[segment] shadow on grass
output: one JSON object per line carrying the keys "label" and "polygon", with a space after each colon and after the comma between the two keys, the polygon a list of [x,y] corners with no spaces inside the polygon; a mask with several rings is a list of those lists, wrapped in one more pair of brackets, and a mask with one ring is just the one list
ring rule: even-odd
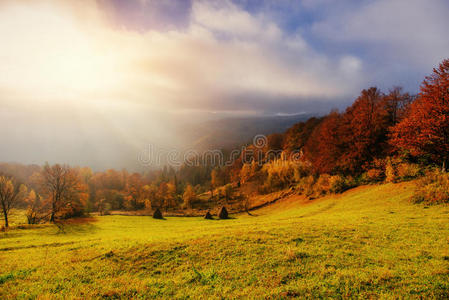
{"label": "shadow on grass", "polygon": [[230,217],[222,219],[217,217],[209,219],[204,219],[203,217],[204,221],[219,221],[234,220],[238,218],[234,217]]}
{"label": "shadow on grass", "polygon": [[88,217],[90,218],[76,218],[64,220],[59,220],[53,223],[59,230],[54,234],[72,234],[76,235],[81,234],[83,235],[93,233],[98,231],[98,226],[94,225],[98,220],[95,218]]}

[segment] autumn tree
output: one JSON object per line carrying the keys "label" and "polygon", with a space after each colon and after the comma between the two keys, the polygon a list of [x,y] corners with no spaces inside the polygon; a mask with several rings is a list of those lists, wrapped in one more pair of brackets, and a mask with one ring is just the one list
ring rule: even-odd
{"label": "autumn tree", "polygon": [[29,224],[36,224],[40,222],[46,218],[47,216],[46,209],[40,195],[38,194],[32,189],[28,194],[25,199],[25,203],[27,204],[27,210],[26,215],[28,223]]}
{"label": "autumn tree", "polygon": [[184,206],[190,208],[191,208],[193,204],[196,199],[196,194],[192,186],[189,183],[186,188],[183,194],[183,198]]}
{"label": "autumn tree", "polygon": [[218,185],[218,176],[216,168],[215,170],[214,168],[211,172],[210,190],[210,199],[213,200],[214,198],[214,190]]}
{"label": "autumn tree", "polygon": [[94,209],[94,207],[99,208],[100,202],[104,202],[109,203],[112,209],[123,209],[126,203],[125,198],[127,196],[127,180],[129,177],[128,173],[124,171],[120,172],[112,169],[110,169],[104,172],[98,172],[89,177],[88,182],[90,198],[90,204]]}
{"label": "autumn tree", "polygon": [[45,195],[50,207],[50,222],[54,222],[57,215],[62,214],[69,216],[81,214],[87,202],[87,186],[83,184],[78,172],[66,165],[54,164],[56,165],[51,166],[47,163],[42,170],[40,178],[40,185],[43,196]]}
{"label": "autumn tree", "polygon": [[144,188],[144,183],[139,173],[135,173],[131,175],[128,178],[126,186],[126,198],[128,205],[128,207],[135,210],[140,209],[144,207],[144,193],[143,186]]}
{"label": "autumn tree", "polygon": [[156,195],[157,202],[158,202],[156,206],[160,209],[164,207],[165,205],[166,197],[168,189],[167,183],[165,182],[161,182],[159,185]]}
{"label": "autumn tree", "polygon": [[331,173],[337,169],[343,149],[343,142],[341,138],[342,115],[336,111],[332,111],[319,125],[315,127],[307,141],[304,148],[304,156],[306,160],[310,162],[315,173]]}
{"label": "autumn tree", "polygon": [[283,149],[288,154],[295,153],[293,152],[299,153],[304,147],[315,128],[322,122],[323,118],[317,118],[313,117],[304,122],[300,122],[294,125],[286,131],[284,140]]}
{"label": "autumn tree", "polygon": [[14,178],[7,176],[0,176],[0,203],[1,207],[4,217],[4,224],[5,228],[9,227],[9,223],[8,218],[10,210],[19,202],[26,192],[26,187],[18,183]]}
{"label": "autumn tree", "polygon": [[[264,156],[264,160],[267,161],[274,160],[278,158],[279,158],[283,148],[284,139],[284,135],[282,134],[277,133],[275,134],[271,134],[266,137],[266,144],[263,148]],[[254,154],[256,160],[258,159],[256,154],[255,156]]]}
{"label": "autumn tree", "polygon": [[368,162],[382,153],[386,146],[388,129],[390,125],[388,122],[388,115],[383,102],[383,95],[375,86],[366,90],[362,90],[361,94],[352,105],[348,108],[343,116],[343,123],[340,134],[340,137],[345,144],[345,148],[339,160],[339,164],[341,169],[350,173],[356,173],[360,171],[364,163]]}
{"label": "autumn tree", "polygon": [[389,92],[389,93],[384,96],[383,100],[383,104],[384,108],[387,113],[388,117],[388,123],[392,126],[398,123],[403,119],[408,108],[411,103],[414,99],[414,96],[403,92],[401,87],[393,87]]}
{"label": "autumn tree", "polygon": [[249,181],[252,176],[252,172],[251,165],[250,163],[244,163],[240,171],[240,182],[243,184]]}
{"label": "autumn tree", "polygon": [[157,206],[156,202],[155,204],[157,192],[158,191],[157,187],[153,184],[149,185],[145,185],[143,188],[144,196],[145,201],[144,199],[145,208],[149,210],[150,210],[154,207],[158,207]]}
{"label": "autumn tree", "polygon": [[232,185],[233,184],[226,184],[223,188],[223,193],[227,204],[230,201],[234,193],[234,189]]}
{"label": "autumn tree", "polygon": [[402,121],[393,128],[392,135],[391,144],[404,151],[408,151],[412,156],[427,156],[434,162],[441,164],[443,170],[445,170],[449,159],[449,59],[445,59],[438,67],[434,69],[432,74],[426,77],[421,86],[418,97],[411,105],[407,115]]}
{"label": "autumn tree", "polygon": [[175,208],[177,204],[176,201],[176,187],[174,183],[173,182],[169,182],[168,184],[167,182],[167,189],[165,197],[165,207],[167,211],[170,208]]}
{"label": "autumn tree", "polygon": [[25,165],[18,163],[0,163],[0,174],[5,174],[9,176],[14,178],[16,181],[21,183],[29,187],[32,185],[31,179],[34,173],[38,173],[41,171],[41,167],[37,165]]}
{"label": "autumn tree", "polygon": [[83,183],[88,184],[89,180],[92,178],[93,174],[93,172],[91,168],[89,167],[83,167],[78,170],[79,175]]}

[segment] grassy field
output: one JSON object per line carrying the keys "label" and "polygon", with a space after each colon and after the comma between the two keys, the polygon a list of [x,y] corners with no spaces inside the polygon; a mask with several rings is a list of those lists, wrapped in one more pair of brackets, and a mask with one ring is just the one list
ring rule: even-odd
{"label": "grassy field", "polygon": [[294,196],[254,212],[254,216],[236,215],[234,219],[209,221],[199,218],[170,218],[158,220],[142,216],[105,216],[95,218],[85,223],[66,225],[63,232],[54,225],[46,225],[30,229],[14,229],[0,235],[0,298],[204,298],[287,298],[291,297],[380,298],[417,298],[421,296],[440,299],[449,298],[449,206],[426,207],[409,203],[414,183],[360,187],[340,195],[310,201]]}

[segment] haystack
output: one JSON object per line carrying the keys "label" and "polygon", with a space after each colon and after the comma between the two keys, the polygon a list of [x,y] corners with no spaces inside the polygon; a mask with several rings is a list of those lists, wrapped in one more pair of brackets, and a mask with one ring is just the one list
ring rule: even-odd
{"label": "haystack", "polygon": [[210,220],[214,219],[213,218],[210,212],[208,210],[204,218]]}
{"label": "haystack", "polygon": [[159,208],[158,208],[154,211],[153,216],[153,218],[156,219],[163,219],[163,216]]}
{"label": "haystack", "polygon": [[219,218],[222,219],[227,219],[229,218],[227,209],[225,209],[227,208],[223,206],[220,211],[219,214]]}

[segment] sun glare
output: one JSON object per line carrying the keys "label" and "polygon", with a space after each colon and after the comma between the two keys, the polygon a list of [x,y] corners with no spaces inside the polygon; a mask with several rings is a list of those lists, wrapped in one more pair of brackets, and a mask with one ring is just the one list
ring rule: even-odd
{"label": "sun glare", "polygon": [[[1,55],[8,58],[2,67],[5,71],[0,79],[0,84],[14,89],[21,94],[38,96],[47,100],[66,101],[72,99],[78,101],[94,100],[82,96],[93,95],[100,95],[109,89],[113,89],[120,81],[115,70],[116,64],[111,53],[115,52],[111,45],[104,46],[94,31],[90,31],[77,19],[65,13],[64,9],[58,8],[62,11],[55,12],[56,8],[43,5],[27,7],[18,5],[11,5],[1,11],[0,21],[3,25],[0,29],[4,42],[0,51]],[[32,28],[28,24],[33,24]]]}

